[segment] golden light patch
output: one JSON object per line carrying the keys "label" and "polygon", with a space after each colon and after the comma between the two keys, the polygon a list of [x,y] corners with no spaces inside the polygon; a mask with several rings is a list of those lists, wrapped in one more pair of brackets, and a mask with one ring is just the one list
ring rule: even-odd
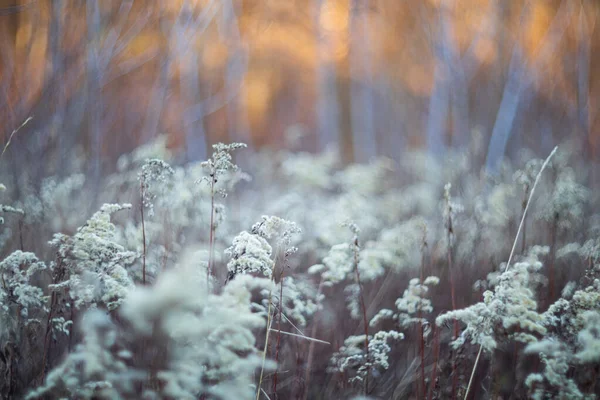
{"label": "golden light patch", "polygon": [[345,2],[334,0],[328,0],[330,1],[325,1],[320,11],[319,22],[323,30],[331,32],[343,32],[348,30],[349,18],[349,8],[347,2]]}
{"label": "golden light patch", "polygon": [[227,47],[223,43],[213,42],[200,43],[202,54],[202,61],[204,66],[210,69],[220,68],[226,64],[229,55]]}
{"label": "golden light patch", "polygon": [[526,28],[524,36],[524,46],[528,55],[532,56],[538,49],[547,32],[553,16],[549,5],[545,2],[533,2],[530,13],[530,17],[526,24]]}
{"label": "golden light patch", "polygon": [[497,59],[498,55],[498,51],[496,42],[492,39],[488,37],[484,38],[482,36],[478,41],[475,47],[475,51],[474,52],[475,56],[480,63],[488,65],[493,64]]}
{"label": "golden light patch", "polygon": [[433,85],[433,76],[431,72],[422,65],[416,64],[412,64],[407,67],[403,76],[404,82],[412,93],[421,96],[427,96],[431,93]]}
{"label": "golden light patch", "polygon": [[265,54],[272,55],[278,52],[284,53],[294,59],[295,63],[299,63],[305,67],[310,67],[314,66],[316,58],[316,50],[314,36],[312,35],[302,27],[286,25],[277,23],[272,23],[269,28],[256,34],[252,42],[252,52],[258,54]]}
{"label": "golden light patch", "polygon": [[261,120],[265,115],[269,107],[271,100],[271,90],[269,78],[267,74],[253,73],[249,73],[244,81],[243,88],[244,98],[247,111],[250,118],[258,122],[256,119]]}

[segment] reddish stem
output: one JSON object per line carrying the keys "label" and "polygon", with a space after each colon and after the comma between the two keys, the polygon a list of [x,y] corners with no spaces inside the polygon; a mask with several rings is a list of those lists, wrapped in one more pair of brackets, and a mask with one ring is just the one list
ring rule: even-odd
{"label": "reddish stem", "polygon": [[433,394],[435,386],[437,375],[438,363],[440,346],[439,343],[439,332],[436,325],[434,325],[433,330],[434,330],[433,335],[433,346],[434,360],[433,367],[430,384],[429,388],[428,399],[433,400]]}
{"label": "reddish stem", "polygon": [[213,253],[214,233],[214,188],[215,180],[214,176],[211,176],[211,209],[210,222],[209,245],[209,256],[207,268],[207,286],[210,293],[210,278],[212,274]]}
{"label": "reddish stem", "polygon": [[142,267],[142,284],[145,285],[146,283],[146,239],[145,230],[144,207],[144,183],[142,179],[140,183],[141,197],[141,213],[142,235],[143,242]]}

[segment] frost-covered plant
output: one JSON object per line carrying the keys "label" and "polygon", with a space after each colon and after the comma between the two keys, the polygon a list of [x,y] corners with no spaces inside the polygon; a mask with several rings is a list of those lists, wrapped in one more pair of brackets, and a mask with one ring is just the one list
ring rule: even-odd
{"label": "frost-covered plant", "polygon": [[[312,284],[302,279],[296,279],[291,276],[285,276],[281,283],[283,286],[280,291],[275,290],[272,294],[272,302],[282,309],[282,321],[287,321],[300,327],[306,326],[307,322],[307,318],[311,317],[319,308],[319,302],[323,298],[316,291]],[[280,301],[280,294],[282,297]]]}
{"label": "frost-covered plant", "polygon": [[153,201],[157,195],[157,191],[161,189],[161,185],[168,183],[168,182],[174,174],[174,171],[169,164],[162,160],[154,158],[155,159],[147,159],[144,163],[138,175],[138,179],[140,183],[140,187],[142,206],[148,208],[148,216],[152,217],[154,214],[154,205]]}
{"label": "frost-covered plant", "polygon": [[557,227],[562,230],[569,230],[580,221],[584,214],[584,206],[589,197],[589,190],[577,181],[575,172],[572,168],[564,166],[558,170],[553,190],[549,199],[543,203],[543,206],[538,214],[538,217],[548,222],[552,222],[556,221]]}
{"label": "frost-covered plant", "polygon": [[130,204],[105,204],[71,237],[61,234],[55,234],[50,244],[56,248],[59,260],[58,265],[67,271],[63,277],[63,281],[51,285],[51,290],[58,291],[66,290],[77,308],[91,306],[103,305],[110,310],[116,309],[135,284],[126,269],[138,257],[137,253],[127,250],[120,244],[116,242],[117,235],[115,226],[111,221],[111,215],[119,211],[132,208]]}
{"label": "frost-covered plant", "polygon": [[569,299],[562,298],[553,303],[543,315],[545,326],[552,332],[560,336],[563,341],[572,345],[576,343],[577,335],[585,328],[587,318],[586,316],[588,312],[596,312],[600,311],[600,279],[595,279],[592,284],[588,286],[575,291]]}
{"label": "frost-covered plant", "polygon": [[84,342],[49,374],[45,383],[30,394],[30,398],[67,396],[71,398],[174,398],[189,399],[201,397],[208,399],[253,398],[253,372],[261,363],[256,351],[253,330],[264,324],[264,318],[250,311],[252,290],[268,286],[268,281],[246,276],[237,279],[226,286],[221,294],[206,293],[206,283],[196,269],[182,267],[162,274],[153,287],[141,287],[132,292],[119,310],[119,324],[100,311],[92,310],[83,317],[82,326],[85,330]]}
{"label": "frost-covered plant", "polygon": [[280,250],[286,254],[290,255],[296,252],[297,248],[293,247],[289,247],[293,243],[294,235],[298,235],[302,233],[301,229],[293,222],[274,216],[262,216],[260,221],[253,225],[251,229],[252,233],[269,240],[276,236],[277,240],[277,244],[282,248]]}
{"label": "frost-covered plant", "polygon": [[253,234],[246,231],[242,231],[234,238],[231,246],[225,250],[225,254],[231,258],[227,265],[228,271],[228,280],[232,279],[238,274],[260,274],[271,279],[274,263],[271,258],[272,254],[272,248],[266,239],[256,234]]}
{"label": "frost-covered plant", "polygon": [[31,320],[32,314],[35,316],[37,310],[45,310],[46,298],[41,287],[34,285],[33,277],[41,271],[46,269],[46,265],[41,261],[32,253],[17,250],[0,262],[0,338],[4,338],[12,333],[16,333],[21,323],[28,324]]}
{"label": "frost-covered plant", "polygon": [[[9,213],[17,214],[22,216],[24,215],[24,211],[22,209],[13,207],[8,205],[0,204],[0,213],[4,214]],[[0,185],[0,191],[5,191],[6,189],[5,185],[1,184]],[[4,224],[4,217],[0,215],[0,224]]]}
{"label": "frost-covered plant", "polygon": [[376,240],[368,241],[361,251],[359,266],[361,278],[367,281],[373,280],[384,275],[385,271],[388,269],[400,271],[415,267],[419,264],[420,256],[420,245],[422,241],[422,228],[425,222],[423,218],[417,217],[400,223],[393,227],[382,230]]}
{"label": "frost-covered plant", "polygon": [[422,284],[418,278],[411,279],[408,287],[404,292],[402,297],[398,298],[395,302],[397,311],[393,311],[388,309],[382,309],[371,319],[370,324],[372,327],[377,325],[380,321],[391,318],[397,322],[400,327],[407,327],[414,323],[424,322],[422,314],[427,313],[431,313],[433,310],[432,302],[426,297],[430,287],[439,284],[439,278],[431,276],[424,279]]}
{"label": "frost-covered plant", "polygon": [[145,217],[144,208],[148,208],[148,216],[152,217],[154,214],[154,205],[153,201],[157,195],[156,192],[157,188],[155,187],[157,183],[164,184],[174,173],[173,169],[165,161],[158,159],[148,159],[145,162],[138,176],[140,183],[141,206],[140,210],[141,214],[142,241],[143,245],[142,254],[142,283],[146,285],[146,240]]}
{"label": "frost-covered plant", "polygon": [[198,183],[204,182],[209,184],[210,192],[210,198],[211,204],[210,208],[209,243],[209,256],[207,270],[207,284],[210,284],[210,278],[212,275],[214,244],[214,231],[216,230],[215,217],[217,210],[221,209],[221,206],[215,204],[215,194],[220,194],[223,198],[227,195],[226,190],[221,187],[217,187],[217,183],[230,172],[236,172],[238,168],[232,161],[232,157],[231,153],[236,150],[247,147],[244,143],[234,143],[228,144],[218,143],[213,146],[213,154],[211,158],[200,165],[207,171],[208,175],[201,178]]}
{"label": "frost-covered plant", "polygon": [[[253,225],[250,232],[246,231],[242,231],[234,238],[231,246],[225,250],[225,253],[230,259],[227,265],[228,269],[228,281],[240,273],[261,274],[268,278],[272,278],[273,270],[275,261],[270,258],[273,256],[273,249],[268,240],[276,238],[277,250],[282,252],[285,258],[294,253],[297,249],[291,245],[294,235],[301,233],[300,229],[294,223],[275,216],[263,216],[260,221]],[[275,253],[275,258],[279,255]]]}
{"label": "frost-covered plant", "polygon": [[380,158],[368,164],[355,164],[351,165],[336,175],[337,180],[342,188],[348,192],[353,192],[365,196],[371,196],[381,192],[386,188],[386,183],[390,181],[386,177],[394,168],[392,160],[385,158]]}
{"label": "frost-covered plant", "polygon": [[460,347],[468,341],[482,346],[484,350],[491,352],[497,347],[498,343],[506,338],[525,343],[537,341],[537,336],[543,336],[547,331],[543,323],[544,319],[542,315],[537,312],[537,306],[534,289],[536,284],[539,280],[538,275],[543,264],[534,258],[517,263],[509,270],[505,271],[500,275],[499,280],[493,291],[488,290],[483,293],[483,301],[463,309],[447,312],[437,317],[436,322],[438,326],[455,319],[467,325],[461,335],[453,343],[453,347]]}
{"label": "frost-covered plant", "polygon": [[335,167],[339,161],[335,152],[330,151],[319,155],[307,153],[293,153],[285,154],[285,159],[282,161],[281,168],[282,173],[299,187],[303,188],[307,191],[314,191],[315,188],[320,189],[328,189],[332,188],[334,184],[332,176]]}
{"label": "frost-covered plant", "polygon": [[600,313],[595,310],[593,311],[585,311],[582,316],[585,324],[583,329],[579,332],[578,337],[580,348],[579,352],[575,356],[577,360],[583,363],[596,363],[600,362]]}
{"label": "frost-covered plant", "polygon": [[556,340],[547,339],[542,341],[533,343],[527,346],[526,353],[538,353],[544,365],[544,369],[542,373],[532,373],[526,379],[525,384],[529,390],[530,398],[537,400],[543,400],[551,398],[560,399],[576,399],[580,400],[587,399],[591,400],[596,398],[594,395],[584,395],[579,389],[575,381],[568,376],[570,365],[573,360],[573,355],[565,344]]}
{"label": "frost-covered plant", "polygon": [[[373,374],[376,371],[383,371],[389,369],[389,354],[391,350],[389,342],[393,340],[400,340],[404,338],[403,334],[393,330],[389,331],[380,331],[366,340],[364,335],[357,335],[348,337],[344,342],[344,345],[332,356],[328,370],[330,372],[337,372],[347,374],[349,383],[358,382],[363,383],[368,380],[368,376]],[[365,352],[365,343],[368,343],[368,350]]]}

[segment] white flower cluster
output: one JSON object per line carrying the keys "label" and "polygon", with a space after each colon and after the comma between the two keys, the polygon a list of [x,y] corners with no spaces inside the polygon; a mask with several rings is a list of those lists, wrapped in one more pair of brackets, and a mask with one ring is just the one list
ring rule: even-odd
{"label": "white flower cluster", "polygon": [[162,275],[153,288],[141,287],[133,291],[119,310],[119,324],[114,323],[108,315],[98,310],[87,311],[82,321],[83,341],[60,365],[50,372],[43,386],[30,393],[29,398],[61,397],[89,399],[94,398],[174,398],[189,399],[203,397],[214,399],[251,398],[254,394],[252,386],[254,370],[262,363],[256,352],[253,330],[264,325],[264,318],[250,312],[251,289],[264,286],[263,281],[250,277],[237,279],[225,288],[221,295],[206,293],[206,283],[191,268],[177,268]]}
{"label": "white flower cluster", "polygon": [[600,361],[600,313],[597,310],[584,312],[582,316],[584,320],[584,328],[578,333],[578,339],[580,347],[580,351],[575,356],[581,363],[596,363]]}
{"label": "white flower cluster", "polygon": [[389,342],[393,340],[403,340],[404,334],[392,330],[390,331],[379,331],[374,335],[369,335],[368,346],[368,351],[365,351],[365,335],[350,336],[344,341],[344,345],[332,356],[328,370],[330,372],[335,372],[344,373],[348,378],[348,382],[363,382],[366,377],[376,371],[381,370],[385,370],[389,368],[389,354],[391,350]]}
{"label": "white flower cluster", "polygon": [[134,286],[133,280],[129,277],[126,267],[132,264],[138,256],[135,252],[127,251],[123,246],[116,242],[116,227],[111,221],[111,215],[118,211],[131,208],[131,205],[105,204],[87,222],[84,226],[80,227],[73,237],[60,234],[56,234],[50,244],[56,248],[62,264],[66,266],[68,273],[64,281],[51,286],[51,290],[57,290],[68,289],[70,297],[74,299],[76,307],[103,304],[111,310],[117,308],[123,299]]}
{"label": "white flower cluster", "polygon": [[274,216],[262,216],[260,221],[253,225],[251,229],[252,233],[269,240],[277,236],[277,244],[285,249],[285,255],[287,256],[296,252],[297,248],[293,247],[289,247],[292,243],[295,235],[301,234],[301,229],[293,222]]}
{"label": "white flower cluster", "polygon": [[41,288],[33,284],[34,275],[41,271],[46,269],[46,265],[41,261],[32,253],[17,250],[0,262],[0,336],[6,334],[5,330],[17,329],[16,322],[22,318],[28,319],[30,316],[30,311],[34,312],[39,309],[45,310],[46,298]]}
{"label": "white flower cluster", "polygon": [[584,214],[584,207],[589,197],[589,190],[581,184],[577,182],[575,172],[572,168],[564,167],[559,170],[554,186],[554,189],[548,199],[542,204],[538,218],[548,221],[552,221],[556,219],[558,223],[558,228],[565,230],[571,229],[579,223]]}
{"label": "white flower cluster", "polygon": [[307,153],[287,153],[281,165],[281,169],[283,174],[298,185],[308,190],[321,189],[329,189],[333,187],[332,172],[339,162],[337,155],[333,152],[326,152],[320,155],[315,155]]}
{"label": "white flower cluster", "polygon": [[[16,208],[11,206],[0,204],[0,212],[3,213],[12,213],[20,215],[24,215],[25,214],[23,210],[19,208]],[[6,186],[2,184],[0,184],[0,191],[4,191],[6,190]],[[4,224],[4,217],[0,216],[0,224]]]}
{"label": "white flower cluster", "polygon": [[174,174],[174,171],[170,165],[164,161],[159,159],[154,158],[152,159],[147,159],[143,165],[141,171],[138,175],[138,179],[140,182],[143,206],[149,209],[148,216],[154,216],[154,205],[153,201],[157,196],[155,184],[166,184]]}
{"label": "white flower cluster", "polygon": [[535,180],[535,179],[543,164],[543,160],[539,159],[532,159],[527,161],[524,168],[516,171],[513,175],[513,179],[515,183],[523,187],[526,194],[528,194]]}
{"label": "white flower cluster", "polygon": [[[247,145],[243,143],[232,143],[228,144],[218,143],[213,145],[213,150],[212,158],[201,163],[201,166],[207,171],[209,175],[202,178],[199,182],[203,181],[208,183],[212,186],[219,182],[220,178],[232,172],[238,171],[238,166],[233,163],[231,153],[236,150],[247,147]],[[223,189],[217,189],[218,193],[224,198],[227,192]]]}
{"label": "white flower cluster", "polygon": [[422,322],[426,322],[422,314],[429,313],[433,311],[432,301],[425,297],[429,291],[429,288],[439,284],[439,278],[433,276],[429,276],[423,280],[422,285],[418,278],[414,278],[410,280],[408,288],[404,291],[403,296],[397,299],[395,303],[398,312],[387,309],[380,310],[370,321],[370,326],[376,326],[380,321],[391,318],[395,320],[401,327],[406,327],[414,323]]}
{"label": "white flower cluster", "polygon": [[587,322],[586,312],[600,311],[600,280],[596,279],[592,284],[584,288],[574,291],[569,300],[562,298],[553,303],[543,315],[545,326],[550,330],[562,333],[562,339],[571,344],[575,344],[577,336],[584,328]]}
{"label": "white flower cluster", "polygon": [[500,339],[507,338],[526,343],[537,341],[537,336],[544,336],[547,330],[543,323],[545,318],[537,312],[537,304],[532,286],[536,285],[539,280],[537,276],[543,264],[535,259],[529,259],[515,264],[500,275],[499,280],[493,291],[487,290],[483,295],[483,301],[475,304],[464,309],[447,312],[437,317],[436,321],[437,325],[441,325],[448,321],[458,320],[466,324],[461,336],[453,342],[453,347],[460,347],[468,341],[482,346],[485,350],[490,352],[496,348]]}
{"label": "white flower cluster", "polygon": [[272,248],[266,239],[256,234],[250,233],[246,231],[242,231],[234,238],[231,246],[225,250],[225,254],[231,258],[227,265],[230,279],[239,274],[259,274],[270,278],[272,275],[274,263],[271,258],[272,254]]}
{"label": "white flower cluster", "polygon": [[543,400],[551,398],[562,399],[589,400],[595,399],[595,395],[584,395],[579,389],[575,381],[569,377],[567,373],[570,367],[570,363],[573,357],[567,346],[559,341],[548,339],[528,345],[526,349],[526,353],[538,353],[544,365],[544,369],[542,373],[533,373],[528,376],[525,383],[529,390],[530,398],[534,400]]}
{"label": "white flower cluster", "polygon": [[[293,321],[292,323],[300,327],[306,326],[307,322],[307,318],[311,317],[319,308],[318,296],[313,285],[306,281],[295,278],[291,276],[286,276],[283,280],[283,289],[271,291],[271,302],[278,307],[281,303],[283,314],[282,320],[289,320]],[[263,306],[268,309],[268,289],[262,293],[265,297],[263,300]],[[280,293],[284,294],[280,303]]]}
{"label": "white flower cluster", "polygon": [[309,270],[309,273],[314,274],[320,274],[324,285],[329,286],[342,282],[348,279],[353,272],[353,263],[354,255],[352,251],[352,247],[350,243],[342,243],[332,246],[327,256],[323,257],[322,264],[313,265]]}

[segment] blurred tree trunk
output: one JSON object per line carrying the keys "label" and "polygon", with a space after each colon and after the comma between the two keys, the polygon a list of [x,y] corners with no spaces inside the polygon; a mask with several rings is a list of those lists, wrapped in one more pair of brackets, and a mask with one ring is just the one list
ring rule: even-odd
{"label": "blurred tree trunk", "polygon": [[89,119],[88,124],[90,139],[90,161],[89,168],[92,179],[99,179],[101,175],[101,163],[103,139],[102,124],[103,105],[101,88],[100,83],[100,51],[101,19],[99,5],[96,0],[87,0],[86,5],[87,41],[87,99]]}
{"label": "blurred tree trunk", "polygon": [[[340,152],[343,163],[350,163],[355,161],[355,159],[351,120],[352,116],[351,97],[351,77],[350,73],[351,69],[350,65],[351,59],[349,53],[344,56],[336,63],[337,71],[335,75],[337,82],[336,81],[337,94],[339,101],[339,125],[341,141]],[[348,42],[348,46],[350,46],[350,27],[346,33]],[[350,21],[351,17],[349,14],[348,18]],[[351,13],[350,8],[347,13]]]}
{"label": "blurred tree trunk", "polygon": [[451,17],[446,15],[449,11],[449,5],[445,2],[440,6],[439,15],[439,30],[438,39],[433,41],[435,60],[434,80],[433,89],[429,101],[429,107],[426,127],[427,149],[434,157],[440,157],[445,154],[447,143],[447,120],[448,116],[450,67],[447,63],[446,51],[444,47],[448,46],[449,26],[444,20]]}
{"label": "blurred tree trunk", "polygon": [[334,62],[331,59],[331,55],[334,51],[332,42],[328,33],[323,27],[321,20],[321,14],[328,0],[316,0],[316,30],[317,38],[316,83],[317,87],[316,110],[317,142],[318,150],[322,150],[331,147],[340,153],[340,113],[337,95],[337,83],[338,79]]}
{"label": "blurred tree trunk", "polygon": [[368,2],[364,0],[352,0],[351,5],[349,23],[349,70],[351,115],[351,129],[352,133],[354,161],[365,162],[376,156],[376,142],[374,126],[374,109],[372,67],[369,51],[372,46],[369,29],[369,15]]}

